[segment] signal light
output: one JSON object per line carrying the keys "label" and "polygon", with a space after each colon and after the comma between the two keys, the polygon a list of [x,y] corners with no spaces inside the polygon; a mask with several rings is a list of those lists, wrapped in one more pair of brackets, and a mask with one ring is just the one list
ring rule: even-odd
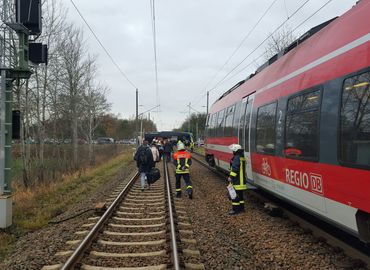
{"label": "signal light", "polygon": [[47,45],[40,43],[29,43],[29,60],[35,64],[44,63],[47,65],[48,59],[48,49]]}
{"label": "signal light", "polygon": [[41,1],[39,0],[16,0],[15,4],[16,6],[16,22],[22,24],[29,30],[28,34],[33,35],[39,35],[42,31],[41,5]]}

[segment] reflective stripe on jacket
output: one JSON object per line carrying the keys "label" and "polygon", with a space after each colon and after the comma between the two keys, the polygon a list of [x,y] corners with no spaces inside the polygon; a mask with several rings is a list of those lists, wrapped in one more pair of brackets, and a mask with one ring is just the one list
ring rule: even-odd
{"label": "reflective stripe on jacket", "polygon": [[184,150],[180,150],[173,155],[174,161],[174,163],[176,167],[176,174],[188,174],[190,173],[189,169],[191,164],[192,164],[191,158],[191,154]]}
{"label": "reflective stripe on jacket", "polygon": [[232,183],[235,190],[246,190],[246,179],[245,175],[246,161],[244,157],[243,156],[235,155],[232,159],[230,163],[230,173],[229,175],[232,179]]}

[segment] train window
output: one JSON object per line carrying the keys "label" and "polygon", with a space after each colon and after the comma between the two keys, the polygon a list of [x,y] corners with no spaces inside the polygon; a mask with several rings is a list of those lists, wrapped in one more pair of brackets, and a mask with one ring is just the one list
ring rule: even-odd
{"label": "train window", "polygon": [[257,117],[256,141],[256,146],[257,152],[261,153],[270,154],[275,154],[275,125],[276,111],[277,103],[275,102],[270,104],[262,106],[258,108]]}
{"label": "train window", "polygon": [[370,71],[347,79],[344,82],[342,92],[341,114],[340,135],[340,160],[351,165],[352,165],[370,168]]}
{"label": "train window", "polygon": [[233,135],[233,126],[232,128],[234,114],[235,110],[235,105],[231,105],[226,111],[225,118],[225,122],[224,135],[225,137],[229,137]]}
{"label": "train window", "polygon": [[209,132],[211,120],[211,114],[207,114],[206,119],[206,123],[205,127],[204,134],[205,137],[209,137]]}
{"label": "train window", "polygon": [[243,148],[244,150],[244,132],[245,116],[245,112],[247,104],[247,101],[245,101],[242,103],[241,110],[240,118],[239,131],[239,143]]}
{"label": "train window", "polygon": [[224,131],[224,119],[225,109],[224,109],[219,112],[218,113],[217,127],[216,136],[219,137],[223,137]]}
{"label": "train window", "polygon": [[249,97],[248,100],[246,108],[245,119],[245,126],[244,124],[245,133],[244,140],[245,140],[244,144],[244,148],[246,152],[250,152],[249,147],[250,123],[250,119],[251,115],[253,98]]}
{"label": "train window", "polygon": [[210,123],[211,115],[209,114],[207,114],[206,119],[206,127],[209,127]]}
{"label": "train window", "polygon": [[318,125],[319,121],[320,102],[321,96],[320,90],[302,94],[289,99],[288,102],[287,112],[285,124],[285,145],[284,152],[287,157],[317,160],[318,156],[319,134],[319,129]]}
{"label": "train window", "polygon": [[241,102],[238,102],[235,107],[235,110],[233,124],[233,136],[237,137],[238,135],[238,131],[240,116]]}
{"label": "train window", "polygon": [[217,118],[217,113],[214,113],[212,116],[211,124],[210,133],[210,137],[215,137],[216,135]]}
{"label": "train window", "polygon": [[213,114],[209,114],[208,124],[206,128],[206,135],[207,137],[211,137],[212,131],[211,133],[212,127]]}

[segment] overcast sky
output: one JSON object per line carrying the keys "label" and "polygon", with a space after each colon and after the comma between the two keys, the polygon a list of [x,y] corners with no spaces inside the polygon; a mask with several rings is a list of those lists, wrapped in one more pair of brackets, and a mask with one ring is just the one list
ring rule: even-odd
{"label": "overcast sky", "polygon": [[[270,34],[289,17],[288,26],[293,29],[325,4],[328,0],[310,0],[296,15],[291,15],[308,0],[277,0],[269,11],[246,40],[238,51],[224,68],[218,72],[223,65],[274,0],[189,0],[185,1],[173,0],[156,0],[155,4],[158,75],[160,112],[153,111],[150,116],[155,122],[159,130],[169,130],[181,125],[187,116],[189,101],[194,109],[201,112],[206,112],[206,91],[210,90],[210,106],[222,93],[254,71],[263,62],[263,58],[258,58],[264,51],[264,44],[241,64],[239,68],[248,67],[215,88],[218,82],[249,54]],[[139,113],[156,106],[156,93],[154,59],[152,25],[150,7],[150,0],[74,0],[77,7],[120,67],[131,81],[139,90]],[[90,53],[98,56],[97,61],[99,72],[98,80],[106,84],[111,89],[108,98],[112,105],[112,113],[119,114],[121,118],[130,118],[135,116],[135,88],[123,77],[98,44],[69,0],[63,2],[69,9],[68,18],[84,30]],[[339,16],[356,4],[356,0],[333,0],[293,33],[297,35],[302,34],[312,27],[334,17]]]}

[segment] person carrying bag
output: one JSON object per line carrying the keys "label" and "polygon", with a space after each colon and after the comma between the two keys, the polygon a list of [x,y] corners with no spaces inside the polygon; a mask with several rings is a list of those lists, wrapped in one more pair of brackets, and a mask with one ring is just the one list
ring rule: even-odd
{"label": "person carrying bag", "polygon": [[[230,173],[228,178],[229,186],[228,188],[230,196],[232,200],[232,209],[229,213],[229,215],[233,215],[238,214],[245,211],[244,200],[244,192],[246,189],[246,178],[245,174],[246,162],[244,155],[244,151],[239,144],[233,144],[229,146],[229,149],[233,151],[233,156],[230,162]],[[234,193],[235,190],[235,195]]]}

